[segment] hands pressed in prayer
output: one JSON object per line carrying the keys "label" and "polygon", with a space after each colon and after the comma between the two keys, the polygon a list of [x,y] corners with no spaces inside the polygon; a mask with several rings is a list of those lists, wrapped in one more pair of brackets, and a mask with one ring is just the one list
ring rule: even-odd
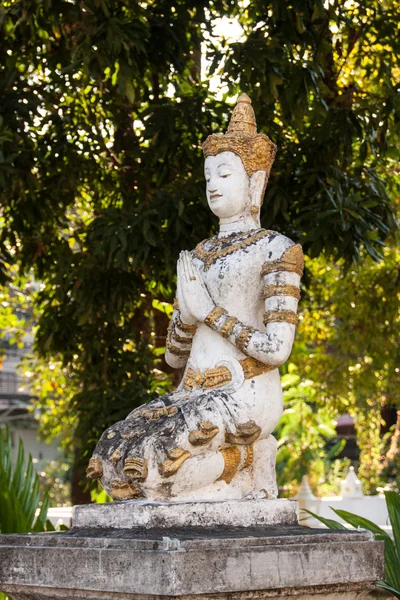
{"label": "hands pressed in prayer", "polygon": [[177,292],[177,296],[183,322],[190,324],[196,322],[203,322],[206,316],[216,307],[208,291],[198,267],[195,265],[189,252],[185,251],[180,254],[177,269],[178,277]]}

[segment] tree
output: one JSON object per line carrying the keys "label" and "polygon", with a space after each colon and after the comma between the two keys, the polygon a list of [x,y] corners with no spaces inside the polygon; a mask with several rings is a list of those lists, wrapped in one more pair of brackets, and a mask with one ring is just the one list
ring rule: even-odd
{"label": "tree", "polygon": [[[85,462],[102,429],[168,385],[167,369],[156,356],[164,342],[167,308],[173,297],[175,260],[181,248],[191,248],[216,226],[205,203],[200,143],[210,132],[225,129],[229,111],[227,100],[242,90],[251,94],[259,125],[280,147],[266,197],[263,224],[302,242],[309,255],[325,254],[350,263],[358,259],[363,248],[377,260],[381,243],[396,224],[392,201],[398,181],[388,183],[386,168],[398,138],[396,71],[398,67],[397,3],[377,1],[324,4],[319,0],[298,0],[293,4],[255,1],[245,7],[231,0],[153,0],[147,3],[125,0],[46,0],[42,2],[4,0],[0,15],[0,197],[4,222],[0,238],[3,284],[7,279],[7,264],[17,263],[23,273],[31,270],[44,287],[35,301],[39,314],[36,350],[45,361],[58,361],[72,392],[60,412],[71,421],[78,462]],[[224,15],[238,18],[245,32],[242,42],[229,43],[213,36],[213,20]],[[211,97],[208,87],[211,75],[218,72],[229,93],[220,100]],[[55,414],[54,397],[41,408]]]}
{"label": "tree", "polygon": [[365,490],[373,493],[381,481],[381,471],[395,460],[399,466],[398,423],[393,432],[394,438],[392,451],[386,459],[382,456],[384,447],[382,440],[382,410],[386,407],[400,408],[398,393],[400,378],[399,362],[400,358],[400,254],[397,234],[383,250],[384,258],[379,263],[364,255],[360,265],[344,273],[340,264],[331,264],[323,258],[308,260],[308,276],[307,295],[303,307],[297,342],[291,359],[296,363],[303,378],[311,378],[316,382],[318,405],[325,407],[330,406],[341,413],[350,412],[355,418],[358,444],[361,450],[359,474],[363,481]]}

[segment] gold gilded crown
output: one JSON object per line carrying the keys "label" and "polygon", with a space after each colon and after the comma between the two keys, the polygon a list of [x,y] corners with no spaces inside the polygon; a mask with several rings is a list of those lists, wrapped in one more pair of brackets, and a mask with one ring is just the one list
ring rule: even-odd
{"label": "gold gilded crown", "polygon": [[254,173],[261,170],[266,172],[266,184],[276,153],[276,147],[270,139],[264,134],[257,134],[257,128],[254,111],[249,96],[244,93],[238,98],[236,106],[234,107],[228,129],[226,134],[213,134],[207,137],[202,146],[205,158],[209,156],[214,156],[222,152],[227,151],[233,152],[239,156],[249,177]]}

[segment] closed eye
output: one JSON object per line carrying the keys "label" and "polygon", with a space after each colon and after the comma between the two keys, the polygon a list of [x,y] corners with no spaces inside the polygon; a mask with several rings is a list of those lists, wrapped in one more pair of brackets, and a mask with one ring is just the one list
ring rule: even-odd
{"label": "closed eye", "polygon": [[228,174],[223,174],[219,176],[222,178],[226,178],[232,175],[230,174],[232,173],[226,173]]}

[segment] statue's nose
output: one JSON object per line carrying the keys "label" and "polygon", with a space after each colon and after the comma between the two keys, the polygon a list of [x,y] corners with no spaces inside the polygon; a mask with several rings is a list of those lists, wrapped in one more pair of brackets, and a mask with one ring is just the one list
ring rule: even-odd
{"label": "statue's nose", "polygon": [[211,190],[211,186],[209,189],[209,193],[212,194],[216,192],[217,192],[217,190],[214,186]]}

